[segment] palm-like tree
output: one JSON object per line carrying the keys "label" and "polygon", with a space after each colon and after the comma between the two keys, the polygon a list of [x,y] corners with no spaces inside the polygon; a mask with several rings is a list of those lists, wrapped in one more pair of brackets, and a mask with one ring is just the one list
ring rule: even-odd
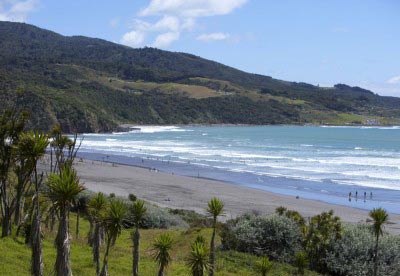
{"label": "palm-like tree", "polygon": [[383,233],[384,224],[388,223],[389,216],[385,209],[379,208],[375,208],[371,211],[370,211],[369,215],[373,221],[372,228],[373,233],[375,237],[375,244],[374,265],[374,276],[377,276],[378,266],[378,265],[379,237],[384,234]]}
{"label": "palm-like tree", "polygon": [[272,269],[273,263],[267,258],[269,257],[262,257],[256,264],[256,266],[258,270],[262,276],[266,276],[268,272]]}
{"label": "palm-like tree", "polygon": [[170,253],[170,252],[172,248],[173,241],[171,237],[168,233],[166,233],[159,236],[158,236],[153,244],[152,248],[153,250],[153,257],[158,264],[159,265],[159,269],[158,276],[164,276],[164,272],[165,268],[167,268],[172,259]]}
{"label": "palm-like tree", "polygon": [[70,256],[70,245],[69,222],[68,220],[70,208],[79,193],[86,189],[80,183],[75,170],[67,162],[60,172],[60,174],[52,174],[49,176],[48,187],[48,194],[55,204],[59,212],[59,222],[58,231],[55,242],[57,250],[57,256],[55,266],[55,271],[57,275],[64,275],[68,276],[71,275]]}
{"label": "palm-like tree", "polygon": [[103,265],[102,270],[100,276],[108,276],[108,260],[109,252],[111,245],[115,243],[116,239],[121,233],[123,226],[123,222],[126,216],[126,207],[123,201],[116,199],[111,199],[108,210],[107,214],[104,220],[104,224],[106,232],[107,241],[107,245],[104,257]]}
{"label": "palm-like tree", "polygon": [[10,190],[11,186],[8,182],[11,169],[15,164],[14,160],[14,146],[18,143],[19,137],[23,130],[28,117],[26,113],[19,114],[11,109],[6,109],[0,116],[0,202],[1,208],[0,208],[2,219],[1,223],[2,225],[2,232],[1,237],[5,237],[11,235],[12,216],[13,208],[11,203]]}
{"label": "palm-like tree", "polygon": [[214,275],[215,263],[215,240],[217,221],[217,217],[223,213],[224,205],[224,203],[220,200],[219,199],[214,197],[208,203],[208,205],[207,212],[212,216],[213,220],[213,226],[212,224],[213,229],[212,236],[210,244],[210,263],[209,276],[213,276]]}
{"label": "palm-like tree", "polygon": [[135,230],[133,234],[132,233],[133,245],[133,274],[134,276],[138,276],[139,258],[139,249],[140,237],[140,233],[139,229],[142,222],[147,211],[147,209],[145,206],[144,201],[140,200],[137,200],[133,202],[131,209],[132,216],[132,220],[135,226]]}
{"label": "palm-like tree", "polygon": [[189,256],[187,259],[186,263],[190,269],[192,273],[193,276],[204,276],[205,272],[209,267],[210,266],[209,259],[209,252],[204,242],[203,242],[198,239],[196,239],[196,240],[191,246],[191,251]]}
{"label": "palm-like tree", "polygon": [[[33,202],[33,213],[31,233],[31,246],[32,252],[31,271],[32,275],[43,275],[42,247],[41,236],[41,223],[40,221],[41,217],[39,201],[39,190],[42,180],[41,176],[39,180],[37,169],[37,163],[44,154],[49,143],[47,135],[36,132],[21,133],[16,149],[17,153],[17,158],[22,161],[26,165],[21,165],[21,167],[28,166],[24,169],[29,169],[25,173],[29,178],[33,173],[33,179],[35,191]],[[24,192],[25,188],[23,183],[22,190],[19,192]],[[17,204],[17,208],[21,208],[20,204]],[[16,198],[17,202],[22,198]]]}
{"label": "palm-like tree", "polygon": [[93,255],[93,260],[96,266],[96,275],[100,275],[100,257],[101,237],[101,233],[102,223],[106,215],[107,207],[108,202],[106,197],[103,193],[99,192],[96,196],[92,197],[89,203],[89,214],[94,224],[93,247],[92,251]]}

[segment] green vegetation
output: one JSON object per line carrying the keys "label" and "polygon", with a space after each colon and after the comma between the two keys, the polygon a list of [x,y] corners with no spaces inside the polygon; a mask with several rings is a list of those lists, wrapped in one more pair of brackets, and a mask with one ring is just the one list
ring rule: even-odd
{"label": "green vegetation", "polygon": [[212,216],[213,221],[212,228],[213,230],[210,245],[210,260],[209,271],[209,275],[212,276],[214,275],[215,265],[215,239],[216,235],[217,219],[223,212],[224,206],[223,202],[217,198],[213,198],[208,202],[208,206],[207,210],[208,214]]}
{"label": "green vegetation", "polygon": [[0,108],[15,107],[28,110],[31,115],[28,127],[38,130],[50,130],[52,125],[59,124],[65,132],[94,132],[115,130],[119,124],[129,123],[136,124],[186,124],[190,123],[275,124],[400,124],[400,99],[392,97],[382,97],[360,88],[339,84],[329,88],[323,88],[303,83],[282,81],[266,76],[246,73],[230,67],[189,54],[168,52],[152,48],[134,49],[98,39],[77,36],[67,37],[26,24],[6,22],[0,22],[0,100],[3,104]]}
{"label": "green vegetation", "polygon": [[[147,230],[142,230],[139,270],[142,275],[157,275],[158,271],[158,264],[153,260],[152,253],[152,249],[154,241],[161,233],[169,233],[174,242],[171,252],[172,261],[166,272],[166,275],[190,275],[190,269],[187,265],[187,259],[190,254],[190,245],[196,238],[200,234],[209,239],[211,235],[211,229],[195,229],[191,230],[179,229],[151,229]],[[30,269],[30,249],[24,244],[24,240],[20,237],[16,239],[10,238],[0,239],[0,260],[1,274],[18,276],[29,275]],[[216,275],[232,276],[237,275],[249,276],[254,275],[256,262],[258,261],[258,257],[248,254],[231,251],[218,251],[216,261]],[[115,244],[109,257],[109,275],[132,275],[132,249],[130,241],[130,229],[124,229]],[[88,245],[86,236],[82,235],[79,239],[72,238],[71,243],[71,266],[73,275],[95,275],[95,266],[92,260],[92,248]],[[43,245],[43,267],[44,275],[51,275],[56,255],[56,250],[54,246],[55,234],[44,228],[43,231],[44,236]],[[280,263],[275,263],[271,271],[271,275],[277,275],[288,276],[293,275],[294,268],[289,265]],[[81,228],[81,233],[89,233],[90,224],[86,219],[82,219]],[[71,225],[76,222],[76,213],[71,213]],[[103,256],[105,249],[103,245],[100,252]],[[315,273],[307,272],[307,275],[318,275]],[[207,252],[206,261],[209,257]]]}
{"label": "green vegetation", "polygon": [[[387,234],[382,232],[382,226],[387,219],[387,214],[383,209],[372,210],[370,216],[374,218],[371,225],[343,225],[338,217],[334,216],[333,212],[324,212],[311,218],[308,222],[297,219],[297,214],[279,206],[277,215],[261,216],[249,214],[227,222],[224,226],[221,235],[223,249],[250,253],[293,264],[297,269],[296,273],[302,276],[307,267],[324,275],[374,275],[375,271],[379,275],[398,275],[400,271],[400,237]],[[377,234],[380,238],[379,257],[377,259]],[[295,216],[288,216],[288,214],[296,214]]]}
{"label": "green vegetation", "polygon": [[170,253],[172,249],[173,241],[171,237],[168,233],[164,233],[157,237],[152,247],[154,260],[158,263],[159,267],[159,269],[158,276],[164,276],[166,268],[167,268],[172,260]]}
{"label": "green vegetation", "polygon": [[383,235],[383,230],[384,224],[388,223],[388,214],[385,209],[379,208],[375,209],[375,207],[369,214],[373,221],[373,232],[376,240],[374,254],[374,276],[378,276],[379,255],[379,237]]}
{"label": "green vegetation", "polygon": [[[54,127],[51,133],[24,132],[25,115],[6,111],[0,118],[0,133],[3,140],[0,144],[1,209],[2,237],[0,241],[0,272],[5,274],[22,275],[30,274],[37,276],[51,274],[69,276],[73,273],[80,275],[129,275],[166,275],[253,275],[256,271],[262,275],[288,275],[299,274],[318,275],[306,268],[325,274],[349,275],[398,275],[400,266],[400,238],[384,234],[383,227],[388,221],[388,215],[384,209],[375,209],[369,213],[372,220],[370,228],[345,228],[338,217],[331,211],[315,215],[307,221],[297,212],[278,206],[275,215],[263,216],[248,214],[221,224],[217,218],[224,213],[224,204],[219,198],[212,198],[204,208],[209,218],[189,211],[164,209],[144,202],[131,194],[126,199],[111,194],[107,197],[101,193],[93,194],[85,192],[73,165],[79,147],[76,134],[72,140],[61,134],[61,127]],[[47,176],[37,173],[38,162],[49,146],[50,168]],[[71,236],[70,225],[76,225],[75,239]],[[79,237],[79,228],[82,233],[87,233],[87,237]],[[133,250],[130,242],[131,238],[133,242]]]}

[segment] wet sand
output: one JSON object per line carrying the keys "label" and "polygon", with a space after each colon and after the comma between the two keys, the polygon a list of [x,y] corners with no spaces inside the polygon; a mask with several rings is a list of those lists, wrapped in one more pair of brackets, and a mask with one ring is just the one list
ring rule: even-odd
{"label": "wet sand", "polygon": [[[354,223],[365,223],[368,216],[368,211],[344,206],[329,204],[317,201],[276,194],[229,183],[199,178],[180,176],[132,166],[116,165],[88,160],[81,162],[76,162],[75,166],[82,181],[88,189],[96,192],[100,191],[107,194],[114,193],[119,196],[127,196],[132,193],[147,201],[163,207],[185,209],[203,213],[210,198],[215,196],[224,201],[226,211],[223,219],[229,219],[245,213],[254,211],[269,214],[275,212],[275,208],[281,206],[298,211],[306,218],[325,211],[332,210],[345,222]],[[400,235],[400,214],[390,214],[390,223],[386,227],[386,231]]]}

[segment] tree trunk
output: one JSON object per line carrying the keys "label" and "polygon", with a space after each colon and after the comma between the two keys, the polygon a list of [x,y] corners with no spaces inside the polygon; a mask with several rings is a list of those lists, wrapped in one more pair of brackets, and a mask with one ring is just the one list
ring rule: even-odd
{"label": "tree trunk", "polygon": [[108,237],[106,251],[104,257],[103,265],[102,270],[100,276],[108,276],[108,260],[109,250],[111,243],[111,237]]}
{"label": "tree trunk", "polygon": [[378,274],[378,257],[379,237],[379,233],[376,237],[375,251],[374,262],[374,276],[377,276]]}
{"label": "tree trunk", "polygon": [[31,229],[31,246],[32,252],[31,271],[32,275],[37,276],[42,276],[43,274],[42,246],[41,233],[41,227],[39,197],[39,185],[36,168],[35,169],[35,192],[33,216],[32,224]]}
{"label": "tree trunk", "polygon": [[93,247],[94,243],[94,236],[95,224],[94,220],[90,217],[89,218],[89,230],[87,238],[88,245]]}
{"label": "tree trunk", "polygon": [[39,206],[38,193],[36,194],[35,203],[36,207],[35,208],[34,215],[31,228],[31,246],[32,252],[31,271],[32,275],[36,276],[40,276],[43,275],[43,271],[42,248],[41,231],[40,220],[40,213]]}
{"label": "tree trunk", "polygon": [[53,232],[54,230],[56,217],[55,214],[55,209],[53,205],[50,210],[50,231]]}
{"label": "tree trunk", "polygon": [[2,237],[5,237],[11,235],[11,222],[12,224],[11,210],[9,204],[9,202],[7,192],[6,181],[4,178],[2,181],[2,189],[1,193],[2,197]]}
{"label": "tree trunk", "polygon": [[101,244],[100,237],[100,225],[97,223],[95,223],[94,237],[93,242],[93,246],[92,250],[93,254],[93,260],[96,266],[96,275],[99,275],[100,273],[100,248]]}
{"label": "tree trunk", "polygon": [[[15,205],[14,223],[14,224],[18,226],[20,224],[22,215],[22,210],[23,206],[22,199],[22,195],[23,191],[21,189],[17,189]],[[19,183],[18,185],[20,185]]]}
{"label": "tree trunk", "polygon": [[158,276],[164,276],[164,267],[162,264],[159,269]]}
{"label": "tree trunk", "polygon": [[133,246],[133,276],[138,276],[139,256],[139,251],[140,235],[139,228],[137,225],[136,227],[133,240],[134,245]]}
{"label": "tree trunk", "polygon": [[79,209],[77,209],[77,213],[76,228],[76,239],[80,238],[79,237],[79,225],[80,213]]}
{"label": "tree trunk", "polygon": [[216,226],[216,218],[214,218],[213,223],[213,230],[210,245],[210,261],[209,276],[214,276],[215,262],[215,244]]}
{"label": "tree trunk", "polygon": [[61,206],[60,211],[60,218],[57,236],[56,238],[57,256],[55,266],[55,271],[57,276],[71,276],[70,255],[70,242],[69,231],[68,224],[69,226],[68,217],[68,210],[66,206]]}

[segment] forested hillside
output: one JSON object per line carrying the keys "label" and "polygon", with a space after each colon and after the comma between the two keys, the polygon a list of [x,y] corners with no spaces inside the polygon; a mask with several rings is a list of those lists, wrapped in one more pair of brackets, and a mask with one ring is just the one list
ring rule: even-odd
{"label": "forested hillside", "polygon": [[122,123],[145,124],[231,123],[257,124],[400,124],[400,98],[383,97],[363,89],[340,84],[330,88],[323,88],[303,83],[282,81],[266,76],[246,73],[230,67],[189,54],[164,51],[152,48],[135,49],[98,39],[79,36],[67,37],[29,25],[20,23],[0,22],[0,91],[1,109],[12,107],[28,110],[31,114],[30,127],[47,130],[54,124],[59,124],[68,132],[90,132],[111,131]]}

